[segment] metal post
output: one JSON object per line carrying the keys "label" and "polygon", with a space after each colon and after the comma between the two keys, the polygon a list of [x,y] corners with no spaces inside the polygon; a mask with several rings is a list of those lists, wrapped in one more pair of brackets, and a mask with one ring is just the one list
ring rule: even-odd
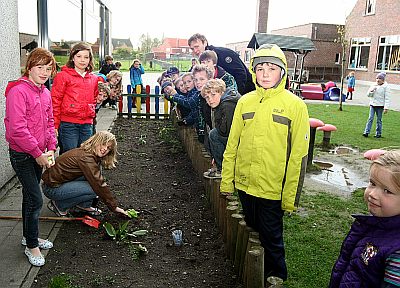
{"label": "metal post", "polygon": [[49,49],[48,28],[48,13],[47,0],[38,0],[37,4],[38,20],[38,41],[39,47],[46,48],[44,49]]}

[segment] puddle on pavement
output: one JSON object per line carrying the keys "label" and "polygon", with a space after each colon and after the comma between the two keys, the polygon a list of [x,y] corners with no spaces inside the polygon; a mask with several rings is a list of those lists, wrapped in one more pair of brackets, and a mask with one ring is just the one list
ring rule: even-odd
{"label": "puddle on pavement", "polygon": [[313,161],[314,164],[318,166],[322,169],[320,173],[311,175],[311,178],[319,182],[335,186],[337,188],[341,188],[345,191],[350,193],[359,188],[365,187],[369,184],[364,181],[355,173],[346,167],[341,165],[328,162],[317,161]]}
{"label": "puddle on pavement", "polygon": [[341,155],[349,154],[353,154],[359,151],[356,151],[358,150],[349,147],[343,146],[339,146],[329,152],[332,154]]}

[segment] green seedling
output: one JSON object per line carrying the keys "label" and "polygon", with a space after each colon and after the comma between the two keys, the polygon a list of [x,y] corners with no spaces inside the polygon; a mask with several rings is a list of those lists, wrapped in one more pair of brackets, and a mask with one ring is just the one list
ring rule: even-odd
{"label": "green seedling", "polygon": [[149,253],[146,247],[140,244],[136,244],[134,245],[130,245],[129,247],[129,251],[131,256],[133,260],[138,260],[141,255]]}
{"label": "green seedling", "polygon": [[145,145],[147,143],[146,139],[146,135],[140,135],[139,142],[140,145]]}
{"label": "green seedling", "polygon": [[128,209],[127,212],[129,217],[132,218],[137,218],[139,213],[140,212],[138,212],[134,209]]}
{"label": "green seedling", "polygon": [[104,223],[103,226],[105,228],[106,232],[113,240],[118,241],[122,241],[126,240],[128,236],[133,237],[143,236],[147,234],[148,230],[138,230],[131,233],[128,233],[128,225],[129,221],[127,221],[119,225],[117,229],[111,224],[107,222]]}
{"label": "green seedling", "polygon": [[107,222],[103,224],[103,226],[105,229],[108,235],[114,240],[118,241],[122,241],[126,239],[128,235],[128,231],[127,228],[129,221],[127,221],[119,225],[117,229],[111,224]]}

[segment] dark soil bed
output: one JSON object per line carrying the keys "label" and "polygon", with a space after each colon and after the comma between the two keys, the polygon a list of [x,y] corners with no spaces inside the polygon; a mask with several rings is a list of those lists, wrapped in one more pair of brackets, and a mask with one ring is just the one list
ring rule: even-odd
{"label": "dark soil bed", "polygon": [[[112,132],[117,136],[119,155],[117,169],[105,171],[110,187],[117,197],[121,207],[134,209],[140,212],[138,219],[130,221],[128,228],[131,232],[140,229],[148,229],[148,235],[128,240],[139,241],[148,249],[148,255],[141,255],[137,260],[137,245],[126,242],[117,242],[107,237],[103,226],[97,230],[79,222],[68,222],[63,225],[56,238],[54,247],[46,257],[46,265],[41,268],[32,287],[48,287],[49,283],[63,280],[71,286],[51,286],[55,287],[237,287],[242,287],[238,284],[230,263],[226,260],[223,243],[205,198],[202,181],[193,170],[190,162],[177,139],[177,133],[168,121],[118,119]],[[99,219],[102,223],[108,222],[116,226],[126,220],[116,217],[101,202],[100,206],[105,212]],[[171,233],[172,229],[182,229],[184,245],[178,248],[173,245]]]}

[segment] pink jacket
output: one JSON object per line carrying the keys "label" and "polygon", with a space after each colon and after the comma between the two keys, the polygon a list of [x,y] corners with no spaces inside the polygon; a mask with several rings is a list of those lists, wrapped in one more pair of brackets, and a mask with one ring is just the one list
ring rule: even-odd
{"label": "pink jacket", "polygon": [[6,89],[6,111],[4,120],[6,131],[5,136],[10,148],[18,152],[28,153],[35,158],[39,157],[45,150],[56,150],[57,141],[55,135],[53,113],[50,91],[43,85],[39,88],[25,76],[19,79],[9,83]]}

